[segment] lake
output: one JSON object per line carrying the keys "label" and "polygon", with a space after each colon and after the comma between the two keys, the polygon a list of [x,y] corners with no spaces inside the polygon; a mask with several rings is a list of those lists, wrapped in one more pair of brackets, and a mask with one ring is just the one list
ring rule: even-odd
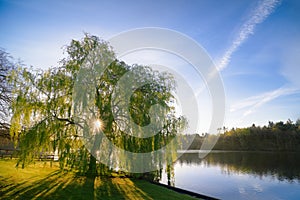
{"label": "lake", "polygon": [[[279,199],[286,199],[293,200],[300,199],[300,154],[294,153],[251,152],[233,152],[217,151],[209,154],[201,160],[198,153],[193,152],[183,154],[177,161],[174,167],[174,175],[172,182],[175,186],[184,189],[198,193],[226,200],[239,199],[270,199],[274,200]],[[167,184],[167,175],[163,174],[161,182]]]}

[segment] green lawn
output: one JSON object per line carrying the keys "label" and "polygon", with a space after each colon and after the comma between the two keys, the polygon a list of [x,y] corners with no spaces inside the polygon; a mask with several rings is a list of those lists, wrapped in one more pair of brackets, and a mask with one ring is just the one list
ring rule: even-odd
{"label": "green lawn", "polygon": [[134,180],[127,178],[122,178],[118,177],[112,178],[104,178],[96,177],[95,179],[77,176],[72,173],[61,173],[56,166],[51,168],[49,164],[44,164],[40,162],[25,169],[15,168],[15,160],[1,160],[0,162],[0,199],[80,199],[114,199],[118,200],[123,199],[149,199],[172,200],[170,199],[190,200],[195,198],[186,195],[180,194],[162,187],[152,184],[142,180]]}

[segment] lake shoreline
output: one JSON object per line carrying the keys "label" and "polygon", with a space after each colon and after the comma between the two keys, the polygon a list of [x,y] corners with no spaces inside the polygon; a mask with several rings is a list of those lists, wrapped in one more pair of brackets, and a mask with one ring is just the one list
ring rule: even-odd
{"label": "lake shoreline", "polygon": [[300,153],[299,151],[277,151],[269,150],[271,151],[263,150],[197,150],[191,149],[189,150],[177,150],[177,153],[183,153],[181,154],[188,153],[220,153],[240,153],[238,152],[243,153]]}
{"label": "lake shoreline", "polygon": [[206,200],[220,200],[214,197],[208,196],[203,194],[197,193],[191,191],[176,187],[171,186],[157,182],[150,182],[150,183],[166,188],[182,194],[186,194],[193,197]]}

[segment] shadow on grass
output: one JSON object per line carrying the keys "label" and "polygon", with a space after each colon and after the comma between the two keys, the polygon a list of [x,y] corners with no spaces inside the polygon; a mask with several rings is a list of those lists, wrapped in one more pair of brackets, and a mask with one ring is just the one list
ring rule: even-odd
{"label": "shadow on grass", "polygon": [[0,199],[10,200],[13,199],[62,199],[66,200],[73,199],[103,199],[114,200],[127,199],[132,200],[143,199],[148,200],[155,199],[166,200],[175,199],[182,200],[195,199],[190,196],[180,194],[160,186],[155,185],[143,180],[139,180],[116,176],[118,177],[92,177],[79,176],[75,173],[68,173],[62,172],[56,167],[49,167],[44,163],[37,163],[25,169],[19,169],[15,168],[15,161],[9,160],[8,161],[0,159]]}
{"label": "shadow on grass", "polygon": [[99,177],[91,178],[79,176],[74,176],[73,174],[63,173],[59,171],[56,171],[39,180],[31,182],[27,181],[16,183],[10,178],[3,180],[4,178],[0,176],[0,193],[1,199],[119,199],[153,199],[145,192],[140,188],[135,185],[133,181],[127,178],[113,178]]}

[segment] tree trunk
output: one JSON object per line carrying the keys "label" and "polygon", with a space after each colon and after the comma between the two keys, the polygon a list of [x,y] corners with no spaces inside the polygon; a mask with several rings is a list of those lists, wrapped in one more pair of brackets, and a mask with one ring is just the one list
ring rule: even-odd
{"label": "tree trunk", "polygon": [[95,177],[97,174],[97,172],[96,159],[91,153],[90,157],[89,166],[87,173],[87,176],[90,177]]}
{"label": "tree trunk", "polygon": [[93,148],[91,150],[90,155],[91,153],[90,157],[89,166],[87,173],[87,177],[88,176],[92,177],[97,176],[97,172],[96,157],[93,155],[98,155],[96,154],[97,150],[99,150],[102,138],[100,134],[96,134],[95,136],[95,140],[93,146]]}

